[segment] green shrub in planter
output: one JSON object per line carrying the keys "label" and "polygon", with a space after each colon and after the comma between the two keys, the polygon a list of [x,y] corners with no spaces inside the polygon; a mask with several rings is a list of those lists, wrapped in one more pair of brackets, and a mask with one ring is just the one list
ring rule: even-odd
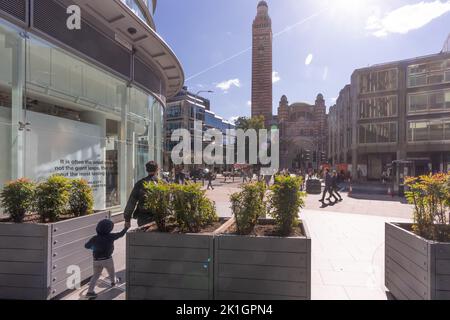
{"label": "green shrub in planter", "polygon": [[214,203],[207,198],[205,191],[201,191],[201,186],[197,184],[190,184],[186,185],[173,185],[172,189],[173,191],[173,211],[176,222],[183,232],[198,233],[204,227],[219,220]]}
{"label": "green shrub in planter", "polygon": [[292,233],[294,227],[298,226],[298,216],[300,208],[303,208],[305,193],[300,191],[300,189],[302,182],[302,178],[298,177],[282,176],[276,176],[274,185],[270,188],[272,193],[269,196],[269,201],[270,213],[277,223],[281,235],[288,236]]}
{"label": "green shrub in planter", "polygon": [[69,201],[70,213],[77,217],[88,215],[93,213],[94,198],[92,189],[89,185],[87,181],[83,179],[75,179],[70,181],[70,190]]}
{"label": "green shrub in planter", "polygon": [[45,181],[39,184],[36,189],[35,198],[35,203],[36,209],[41,218],[42,222],[56,222],[62,214],[66,213],[68,209],[68,203],[70,196],[70,189],[71,183],[69,179],[65,177],[57,175],[53,175]]}
{"label": "green shrub in planter", "polygon": [[169,184],[161,182],[157,184],[153,182],[144,182],[145,198],[145,203],[144,205],[145,209],[150,211],[154,218],[154,220],[157,225],[159,231],[163,232],[167,232],[166,225],[168,220],[172,213],[171,206],[171,198],[172,188]]}
{"label": "green shrub in planter", "polygon": [[450,191],[449,184],[450,174],[431,174],[418,177],[409,177],[404,180],[409,189],[406,196],[410,204],[414,205],[414,220],[413,231],[418,235],[428,240],[432,240],[442,242],[448,242],[450,238],[450,234],[447,217],[450,209]]}
{"label": "green shrub in planter", "polygon": [[4,208],[5,212],[9,214],[15,223],[21,223],[24,219],[27,212],[32,208],[35,189],[35,184],[31,181],[27,179],[18,179],[20,180],[13,181],[6,184],[0,194],[0,198],[1,206]]}
{"label": "green shrub in planter", "polygon": [[264,199],[266,188],[264,182],[260,182],[256,183],[252,183],[243,185],[240,192],[232,194],[230,198],[231,204],[231,208],[236,220],[237,233],[241,235],[248,235],[254,230],[259,218],[263,217],[267,212],[267,208]]}

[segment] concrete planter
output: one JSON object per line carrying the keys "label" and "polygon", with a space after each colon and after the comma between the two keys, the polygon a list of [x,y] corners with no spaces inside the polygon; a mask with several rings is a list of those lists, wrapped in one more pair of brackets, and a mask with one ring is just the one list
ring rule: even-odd
{"label": "concrete planter", "polygon": [[69,266],[78,266],[81,271],[81,281],[85,280],[92,276],[92,253],[83,247],[89,238],[95,235],[97,223],[101,220],[110,218],[110,212],[102,212],[96,214],[55,223],[47,224],[22,224],[0,223],[0,299],[11,299],[44,300],[51,299],[67,290],[67,281],[70,275]]}
{"label": "concrete planter", "polygon": [[395,298],[402,300],[450,300],[450,243],[441,243],[430,241],[420,237],[409,231],[411,224],[399,224],[387,223],[385,227],[385,282],[386,286]]}
{"label": "concrete planter", "polygon": [[227,222],[215,232],[210,234],[171,234],[155,232],[131,232],[127,234],[126,243],[126,292],[127,300],[213,300],[214,234],[227,227]]}
{"label": "concrete planter", "polygon": [[306,237],[281,238],[273,237],[257,237],[221,234],[215,238],[214,297],[218,300],[311,300],[311,240],[307,229],[303,221],[304,233]]}

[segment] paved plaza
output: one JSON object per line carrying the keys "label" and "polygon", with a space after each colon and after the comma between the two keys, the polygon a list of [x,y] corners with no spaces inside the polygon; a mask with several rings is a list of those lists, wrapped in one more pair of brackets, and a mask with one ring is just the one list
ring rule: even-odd
{"label": "paved plaza", "polygon": [[[300,218],[306,222],[312,241],[312,300],[386,300],[390,296],[385,292],[384,281],[384,222],[400,222],[409,221],[412,208],[399,198],[393,198],[387,195],[350,195],[343,193],[344,201],[335,205],[322,208],[319,195],[309,195],[306,201],[306,208],[301,211]],[[238,191],[239,185],[238,180],[234,183],[225,183],[218,179],[215,183],[215,190],[207,192],[208,196],[216,202],[217,210],[221,216],[230,216],[229,194]],[[108,289],[108,279],[99,282],[96,291],[100,293],[98,300],[125,300],[125,283],[114,289]],[[114,256],[116,268],[119,276],[125,281],[125,238],[117,242]],[[76,300],[83,299],[88,285],[84,285],[81,289],[62,298],[68,300]],[[117,232],[121,230],[123,223],[118,223],[116,227]]]}

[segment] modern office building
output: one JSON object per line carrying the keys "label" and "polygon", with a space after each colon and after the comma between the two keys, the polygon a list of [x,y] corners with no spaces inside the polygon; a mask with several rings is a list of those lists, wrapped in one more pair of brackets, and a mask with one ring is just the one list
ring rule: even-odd
{"label": "modern office building", "polygon": [[[183,87],[181,91],[167,102],[167,111],[164,118],[165,130],[165,170],[170,170],[174,167],[171,158],[171,154],[173,149],[179,142],[171,140],[173,132],[178,129],[189,129],[191,136],[191,147],[194,151],[194,136],[195,132],[194,121],[202,122],[198,134],[203,138],[204,133],[209,129],[216,129],[222,133],[224,139],[223,144],[224,150],[228,144],[234,143],[234,140],[226,138],[227,129],[234,129],[235,125],[220,117],[211,111],[209,100],[202,97],[189,91],[187,87]],[[194,160],[192,157],[192,165],[185,163],[185,170],[188,171],[192,168],[200,165],[194,165]],[[224,170],[227,166],[223,165],[216,165],[215,168],[220,171]],[[211,142],[202,140],[202,147],[207,146]],[[225,158],[226,152],[223,153]],[[203,164],[199,166],[205,166]]]}
{"label": "modern office building", "polygon": [[438,54],[382,64],[356,70],[351,77],[351,84],[342,90],[336,105],[331,108],[329,118],[329,152],[335,166],[348,165],[353,172],[353,177],[372,180],[379,179],[384,171],[393,173],[395,181],[401,184],[404,175],[419,175],[430,172],[450,171],[450,53],[442,52]]}
{"label": "modern office building", "polygon": [[[39,180],[56,173],[68,176],[86,178],[94,189],[95,199],[95,209],[107,209],[120,210],[125,206],[127,198],[135,181],[145,176],[145,162],[152,160],[163,163],[163,115],[167,98],[175,95],[183,87],[184,75],[179,61],[171,49],[156,32],[153,17],[156,1],[146,0],[118,0],[102,1],[80,0],[1,0],[0,6],[0,188],[8,180],[24,177]],[[79,29],[73,22],[80,21]]]}

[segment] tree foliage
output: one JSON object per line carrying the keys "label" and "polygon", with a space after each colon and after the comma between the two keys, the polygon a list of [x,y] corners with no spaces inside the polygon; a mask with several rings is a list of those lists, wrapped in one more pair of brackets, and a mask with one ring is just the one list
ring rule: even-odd
{"label": "tree foliage", "polygon": [[412,177],[406,178],[405,183],[409,189],[406,193],[407,201],[414,206],[414,222],[413,231],[420,236],[430,240],[441,241],[448,241],[450,237],[448,223],[448,217],[450,205],[450,174],[436,174],[434,175],[425,175],[418,177]]}
{"label": "tree foliage", "polygon": [[6,213],[10,215],[12,220],[16,223],[22,223],[27,213],[32,209],[35,189],[35,184],[31,180],[25,179],[20,179],[18,180],[12,181],[6,184],[0,194],[0,202]]}
{"label": "tree foliage", "polygon": [[146,210],[149,210],[153,216],[157,225],[159,231],[163,232],[167,231],[166,227],[169,219],[172,214],[171,201],[172,188],[169,184],[161,182],[157,184],[153,182],[144,182],[145,198],[145,202],[144,206]]}
{"label": "tree foliage", "polygon": [[236,220],[237,232],[242,235],[248,235],[253,231],[259,219],[267,213],[267,208],[264,200],[266,189],[264,182],[259,182],[257,183],[251,183],[243,185],[240,192],[232,194],[230,198],[231,204],[231,208]]}
{"label": "tree foliage", "polygon": [[269,203],[270,213],[276,221],[282,236],[289,236],[293,231],[294,227],[298,226],[298,218],[299,210],[304,207],[304,199],[307,195],[299,190],[303,181],[301,177],[281,176],[276,176],[274,185],[270,188],[271,192],[269,196]]}
{"label": "tree foliage", "polygon": [[218,216],[216,212],[215,204],[206,197],[206,192],[202,190],[200,184],[176,185],[172,185],[173,199],[173,204],[172,205],[174,217],[178,225],[182,231],[187,232],[196,233],[200,232],[202,228],[219,220]]}
{"label": "tree foliage", "polygon": [[35,196],[35,206],[37,211],[41,218],[42,222],[56,222],[59,218],[62,215],[68,211],[68,203],[70,195],[70,179],[59,175],[53,175],[45,181],[38,184]]}
{"label": "tree foliage", "polygon": [[69,213],[77,217],[88,215],[93,213],[94,199],[93,191],[86,180],[82,179],[75,179],[70,181],[70,193],[68,201],[69,201]]}

